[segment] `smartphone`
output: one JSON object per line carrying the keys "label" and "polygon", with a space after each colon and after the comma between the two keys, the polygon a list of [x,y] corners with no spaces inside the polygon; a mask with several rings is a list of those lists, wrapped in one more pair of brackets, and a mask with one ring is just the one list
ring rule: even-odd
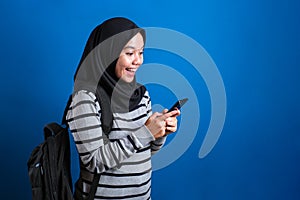
{"label": "smartphone", "polygon": [[170,112],[176,109],[177,107],[177,109],[181,109],[181,108],[188,100],[188,98],[184,98],[184,99],[179,100],[167,111]]}

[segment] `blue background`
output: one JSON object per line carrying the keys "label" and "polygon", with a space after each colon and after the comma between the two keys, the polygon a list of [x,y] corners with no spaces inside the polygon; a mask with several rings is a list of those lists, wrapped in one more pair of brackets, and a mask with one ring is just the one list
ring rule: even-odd
{"label": "blue background", "polygon": [[[300,199],[300,105],[299,59],[300,55],[300,2],[295,0],[275,1],[266,0],[224,1],[217,0],[205,1],[177,0],[166,2],[156,0],[146,1],[80,1],[55,1],[13,0],[0,2],[1,32],[0,42],[1,124],[1,194],[1,199],[31,199],[31,193],[26,163],[32,149],[42,141],[42,129],[45,123],[52,121],[60,121],[67,98],[72,90],[72,79],[88,36],[91,30],[105,19],[115,16],[124,16],[130,18],[142,27],[163,27],[181,32],[193,38],[206,49],[218,67],[225,85],[227,97],[227,113],[225,125],[218,143],[209,155],[202,160],[197,157],[210,117],[210,104],[207,90],[200,76],[193,76],[190,80],[199,97],[203,97],[201,111],[201,124],[195,140],[182,157],[167,167],[153,173],[152,195],[154,199]],[[180,59],[166,53],[150,51],[145,52],[146,62],[153,61],[173,66],[179,70]],[[155,104],[160,102],[160,96],[166,88],[150,85],[149,89]],[[180,71],[189,79],[189,69],[184,68]],[[164,100],[166,107],[174,102]]]}

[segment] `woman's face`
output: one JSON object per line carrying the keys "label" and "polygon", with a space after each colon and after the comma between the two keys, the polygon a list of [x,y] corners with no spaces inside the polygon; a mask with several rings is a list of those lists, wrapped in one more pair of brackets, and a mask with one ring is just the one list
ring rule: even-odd
{"label": "woman's face", "polygon": [[128,83],[132,82],[134,79],[135,74],[137,70],[143,62],[143,55],[144,43],[142,35],[138,33],[127,43],[120,54],[119,58],[116,64],[115,72],[117,77]]}

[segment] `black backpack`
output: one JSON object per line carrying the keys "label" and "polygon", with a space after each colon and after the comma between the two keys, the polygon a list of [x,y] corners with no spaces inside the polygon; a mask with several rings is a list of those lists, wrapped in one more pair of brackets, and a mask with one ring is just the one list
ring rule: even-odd
{"label": "black backpack", "polygon": [[70,165],[70,144],[69,139],[68,128],[60,125],[56,123],[49,123],[44,128],[44,137],[45,141],[38,146],[33,150],[27,163],[29,176],[32,188],[32,200],[73,200],[72,183]]}
{"label": "black backpack", "polygon": [[[63,116],[62,125],[54,122],[47,124],[44,128],[44,141],[33,150],[27,162],[28,171],[32,192],[32,200],[73,200],[73,189],[71,173],[70,143],[67,123],[65,119],[67,111],[72,101],[72,96],[70,96]],[[109,103],[104,93],[97,91],[97,97],[101,95],[102,98],[97,98],[102,108],[102,112],[101,119],[103,132],[108,135],[112,126],[112,114]],[[95,174],[94,178],[88,199],[93,199],[96,191],[100,176],[100,174]]]}

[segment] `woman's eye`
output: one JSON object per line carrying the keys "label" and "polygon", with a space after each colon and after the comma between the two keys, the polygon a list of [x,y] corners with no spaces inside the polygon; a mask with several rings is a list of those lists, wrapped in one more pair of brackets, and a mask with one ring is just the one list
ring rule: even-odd
{"label": "woman's eye", "polygon": [[131,56],[134,54],[131,52],[127,52],[126,55]]}
{"label": "woman's eye", "polygon": [[138,54],[143,55],[144,52],[143,51]]}

